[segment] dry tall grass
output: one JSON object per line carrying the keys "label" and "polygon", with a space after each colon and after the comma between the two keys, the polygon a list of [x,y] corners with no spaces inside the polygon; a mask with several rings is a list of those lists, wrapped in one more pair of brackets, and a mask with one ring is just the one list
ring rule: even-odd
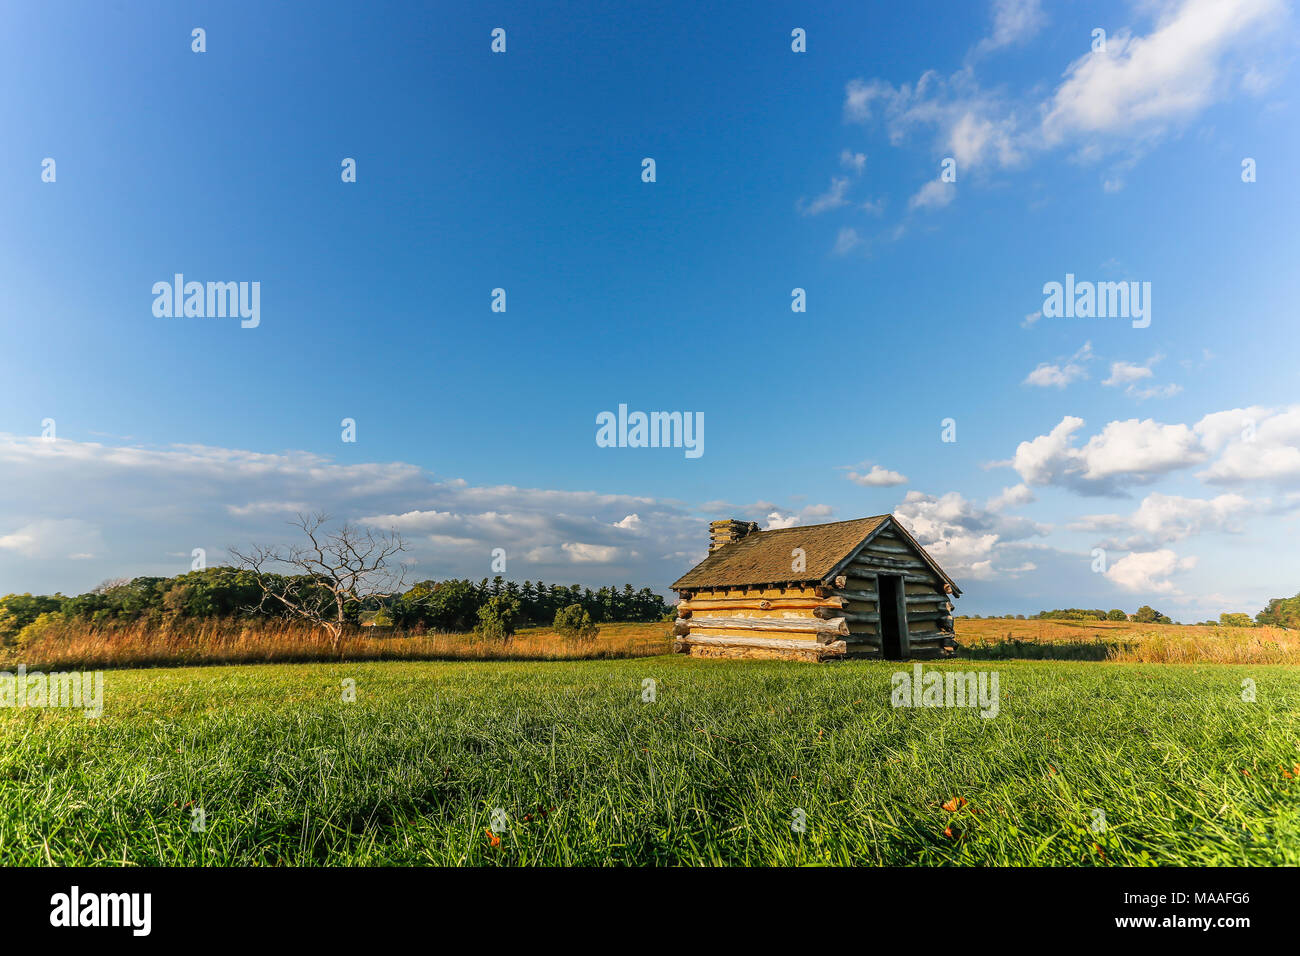
{"label": "dry tall grass", "polygon": [[[627,658],[667,653],[672,649],[668,625],[661,623],[605,624],[594,641],[569,641],[547,628],[526,628],[507,645],[457,633],[409,633],[385,629],[358,628],[344,635],[340,652],[331,652],[328,635],[296,623],[215,621],[186,624],[139,624],[101,629],[81,624],[54,624],[24,647],[0,649],[0,666],[10,670],[20,662],[29,668],[45,670],[340,660],[546,660]],[[997,619],[956,621],[957,656],[978,659],[1043,659],[1117,661],[1151,663],[1265,663],[1300,664],[1300,632],[1271,627],[1243,628],[1161,625],[1114,622],[1026,621]]]}
{"label": "dry tall grass", "polygon": [[1141,624],[1133,622],[1092,622],[989,619],[956,621],[958,656],[981,658],[1078,659],[1152,663],[1261,663],[1300,664],[1300,632],[1276,627],[1224,627]]}
{"label": "dry tall grass", "polygon": [[48,670],[338,660],[370,660],[469,659],[473,660],[625,658],[666,653],[672,648],[668,625],[661,623],[606,624],[592,641],[575,641],[562,638],[547,627],[521,630],[509,643],[483,640],[467,633],[409,633],[385,629],[357,628],[345,634],[339,652],[331,651],[328,634],[297,623],[212,620],[197,623],[161,624],[140,623],[103,629],[75,623],[55,625],[21,648],[4,648],[0,661],[7,666],[23,663],[30,669]]}

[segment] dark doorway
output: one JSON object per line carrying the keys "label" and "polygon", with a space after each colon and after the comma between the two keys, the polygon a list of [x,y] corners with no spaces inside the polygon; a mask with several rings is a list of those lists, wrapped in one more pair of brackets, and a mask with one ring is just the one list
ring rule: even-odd
{"label": "dark doorway", "polygon": [[882,655],[886,660],[903,660],[903,647],[904,643],[899,608],[903,604],[902,597],[903,582],[901,576],[889,575],[880,575],[876,578],[878,583],[877,606],[879,612]]}

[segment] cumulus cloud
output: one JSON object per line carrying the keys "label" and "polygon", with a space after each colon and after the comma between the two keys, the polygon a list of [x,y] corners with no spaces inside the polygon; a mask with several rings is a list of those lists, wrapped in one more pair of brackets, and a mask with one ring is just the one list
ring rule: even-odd
{"label": "cumulus cloud", "polygon": [[1109,514],[1086,515],[1071,524],[1071,530],[1086,531],[1128,531],[1127,538],[1110,538],[1102,542],[1103,546],[1126,550],[1147,551],[1196,535],[1213,532],[1232,533],[1241,532],[1244,518],[1268,508],[1268,500],[1252,500],[1238,494],[1222,494],[1209,500],[1157,493],[1152,493],[1145,497],[1136,510],[1129,515]]}
{"label": "cumulus cloud", "polygon": [[1112,421],[1082,446],[1075,446],[1075,434],[1086,424],[1082,418],[1066,416],[1049,433],[1020,443],[1011,464],[1026,484],[1033,485],[1061,485],[1085,494],[1118,494],[1124,484],[1148,482],[1163,474],[1204,461],[1206,454],[1192,429],[1183,424],[1167,425],[1150,419],[1140,420]]}
{"label": "cumulus cloud", "polygon": [[589,563],[606,564],[614,562],[621,552],[617,547],[578,542],[565,542],[560,545],[564,553],[568,554],[574,563]]}
{"label": "cumulus cloud", "polygon": [[1093,436],[1081,450],[1082,478],[1091,481],[1103,481],[1117,476],[1140,481],[1192,464],[1203,459],[1204,453],[1192,429],[1182,424],[1166,425],[1147,418],[1109,422],[1100,434]]}
{"label": "cumulus cloud", "polygon": [[886,487],[907,484],[908,478],[899,472],[890,470],[874,464],[868,472],[864,474],[854,470],[850,470],[846,477],[858,485],[872,487]]}
{"label": "cumulus cloud", "polygon": [[1048,362],[1040,363],[1026,378],[1022,383],[1030,386],[1063,388],[1075,381],[1089,378],[1085,365],[1095,358],[1092,347],[1091,341],[1086,341],[1068,361]]}
{"label": "cumulus cloud", "polygon": [[1130,593],[1167,594],[1175,595],[1182,593],[1171,579],[1176,575],[1193,567],[1197,562],[1195,557],[1180,558],[1170,549],[1161,549],[1147,552],[1133,552],[1113,562],[1104,573],[1105,577],[1121,589]]}
{"label": "cumulus cloud", "polygon": [[1083,494],[1120,495],[1128,485],[1148,483],[1165,474],[1196,465],[1207,464],[1196,476],[1209,484],[1228,485],[1261,482],[1283,486],[1300,485],[1300,404],[1277,409],[1255,406],[1207,414],[1194,425],[1161,423],[1151,419],[1112,421],[1080,446],[1076,437],[1085,424],[1083,419],[1067,415],[1048,433],[1020,443],[1011,461],[994,463],[1013,467],[1028,486],[1061,486]]}
{"label": "cumulus cloud", "polygon": [[1258,408],[1236,409],[1205,416],[1195,427],[1207,448],[1221,449],[1219,458],[1198,476],[1207,482],[1220,485],[1229,485],[1260,481],[1282,485],[1300,485],[1300,404],[1277,410]]}
{"label": "cumulus cloud", "polygon": [[795,527],[800,523],[800,519],[798,515],[793,513],[784,514],[774,511],[767,516],[767,522],[765,530],[771,530]]}
{"label": "cumulus cloud", "polygon": [[990,511],[1000,511],[1032,502],[1036,500],[1032,490],[1024,483],[1006,487],[1002,492],[988,500],[985,507]]}
{"label": "cumulus cloud", "polygon": [[976,505],[956,491],[938,497],[911,490],[893,513],[934,559],[952,575],[986,579],[1000,574],[1013,575],[1033,568],[1026,567],[1013,543],[1049,533],[1048,527],[1026,519],[1004,515]]}
{"label": "cumulus cloud", "polygon": [[[431,577],[481,576],[488,570],[492,548],[506,548],[510,576],[565,580],[594,585],[617,579],[661,588],[681,573],[683,561],[664,557],[679,552],[702,557],[708,547],[707,520],[692,516],[683,504],[631,495],[470,484],[460,479],[439,479],[419,467],[399,462],[346,464],[304,452],[267,453],[189,445],[152,448],[60,440],[55,442],[0,434],[0,473],[6,474],[5,496],[0,502],[0,580],[21,590],[78,592],[110,577],[188,572],[192,548],[205,547],[210,564],[225,559],[225,547],[296,540],[286,520],[299,511],[322,511],[342,520],[403,532],[418,573]],[[67,560],[80,555],[74,569]]]}
{"label": "cumulus cloud", "polygon": [[1174,383],[1139,388],[1137,384],[1154,376],[1153,366],[1162,359],[1162,355],[1154,355],[1142,364],[1125,361],[1117,361],[1112,363],[1109,377],[1101,382],[1104,386],[1124,388],[1126,394],[1140,400],[1171,397],[1182,392],[1182,387]]}
{"label": "cumulus cloud", "polygon": [[1124,361],[1112,362],[1110,376],[1101,383],[1107,386],[1123,386],[1152,376],[1153,372],[1149,363],[1145,365],[1140,365]]}
{"label": "cumulus cloud", "polygon": [[1082,366],[1072,363],[1061,365],[1046,363],[1041,363],[1026,377],[1023,384],[1041,387],[1053,387],[1062,388],[1074,381],[1086,378],[1087,374]]}

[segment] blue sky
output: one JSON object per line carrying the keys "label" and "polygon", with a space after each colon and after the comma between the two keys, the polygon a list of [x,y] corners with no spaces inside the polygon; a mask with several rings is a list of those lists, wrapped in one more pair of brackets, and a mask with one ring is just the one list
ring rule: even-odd
{"label": "blue sky", "polygon": [[[666,586],[705,553],[708,519],[735,516],[778,527],[895,511],[963,585],[967,614],[1152,603],[1185,621],[1299,590],[1300,404],[1295,377],[1297,150],[1295,11],[1279,0],[1058,3],[1000,0],[986,4],[844,5],[811,13],[796,4],[339,5],[268,9],[266,4],[34,4],[6,8],[0,51],[0,591],[84,591],[107,577],[185,572],[196,546],[220,562],[227,546],[280,539],[295,508],[403,530],[417,576],[484,576],[499,546],[515,579]],[[154,316],[152,286],[180,272],[189,280],[260,282],[260,320]],[[1070,273],[1082,281],[1151,283],[1151,320],[1043,317],[1044,285]],[[597,447],[596,415],[618,408],[703,413],[705,450]],[[357,160],[357,182],[340,181],[343,158]],[[806,290],[807,312],[791,312],[792,289]],[[490,51],[493,28],[506,29],[506,52]],[[506,289],[506,312],[490,310],[494,288]],[[793,28],[806,30],[806,53],[791,50]],[[341,441],[343,418],[356,420],[356,442]],[[191,50],[193,28],[206,30],[206,52]],[[642,182],[643,158],[655,159],[656,182]]]}

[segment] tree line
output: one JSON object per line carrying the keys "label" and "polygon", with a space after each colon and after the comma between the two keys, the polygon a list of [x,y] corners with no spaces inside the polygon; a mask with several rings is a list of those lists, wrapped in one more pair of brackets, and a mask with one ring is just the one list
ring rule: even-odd
{"label": "tree line", "polygon": [[[19,643],[22,631],[42,618],[83,622],[97,627],[142,622],[165,623],[219,618],[286,619],[292,616],[284,607],[267,600],[264,585],[279,593],[301,596],[318,588],[322,600],[333,597],[310,575],[258,575],[249,569],[221,566],[170,577],[145,576],[109,582],[77,596],[12,594],[0,598],[0,643]],[[666,617],[671,607],[649,587],[634,590],[631,584],[598,588],[527,581],[520,584],[497,577],[476,582],[464,579],[424,580],[398,593],[345,600],[343,610],[348,624],[370,623],[412,630],[468,631],[479,625],[481,607],[519,604],[514,620],[521,626],[552,624],[558,611],[579,604],[594,622],[653,621]]]}
{"label": "tree line", "polygon": [[[1130,621],[1138,623],[1182,624],[1147,604],[1130,614],[1120,609],[1090,609],[1072,608],[1045,610],[1029,615],[988,615],[989,619],[1100,621]],[[1276,598],[1269,601],[1266,607],[1253,618],[1246,612],[1223,612],[1218,619],[1200,622],[1200,626],[1223,626],[1242,627],[1261,626],[1300,627],[1300,593],[1292,598]],[[970,615],[968,619],[979,619],[980,615]]]}

